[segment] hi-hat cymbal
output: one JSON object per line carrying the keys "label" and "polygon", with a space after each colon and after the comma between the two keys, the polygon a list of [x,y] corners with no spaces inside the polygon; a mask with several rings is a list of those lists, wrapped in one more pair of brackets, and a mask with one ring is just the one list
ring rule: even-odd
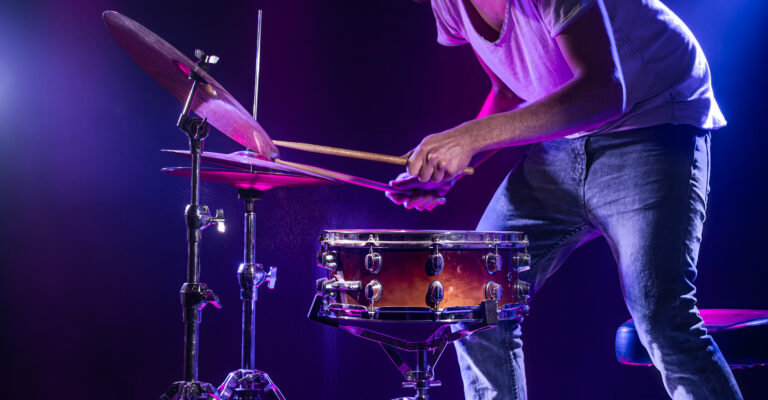
{"label": "hi-hat cymbal", "polygon": [[[200,169],[200,180],[221,183],[240,189],[254,189],[262,191],[283,187],[312,186],[341,183],[328,179],[304,175],[300,175],[272,172],[251,172],[236,170],[210,169]],[[163,168],[162,172],[173,175],[186,177],[190,176],[191,168],[187,167],[178,167],[174,168]]]}
{"label": "hi-hat cymbal", "polygon": [[[348,174],[316,167],[308,165],[283,161],[278,162],[261,159],[248,152],[239,152],[228,154],[209,152],[202,152],[201,160],[212,164],[234,168],[246,171],[271,172],[278,172],[298,175],[302,175],[348,183],[358,186],[369,188],[381,191],[388,191],[396,193],[412,193],[411,189],[398,189],[384,183]],[[189,151],[183,150],[161,150],[164,152],[186,158],[190,157]]]}
{"label": "hi-hat cymbal", "polygon": [[206,72],[182,53],[167,42],[134,20],[114,11],[104,11],[103,19],[109,31],[129,55],[151,76],[183,104],[192,86],[192,80],[188,79],[190,71],[194,70],[207,83],[199,88],[191,108],[196,114],[207,119],[209,123],[227,136],[261,156],[274,159],[278,157],[278,151],[265,131],[252,117],[239,102]]}
{"label": "hi-hat cymbal", "polygon": [[[280,164],[270,160],[266,160],[259,158],[252,152],[242,151],[228,154],[205,151],[201,153],[201,161],[220,166],[235,168],[241,170],[256,172],[265,172],[282,173],[309,176],[322,179],[328,179],[327,177],[302,170],[291,166]],[[171,154],[185,158],[190,158],[190,152],[187,150],[171,150],[163,149],[162,152]]]}

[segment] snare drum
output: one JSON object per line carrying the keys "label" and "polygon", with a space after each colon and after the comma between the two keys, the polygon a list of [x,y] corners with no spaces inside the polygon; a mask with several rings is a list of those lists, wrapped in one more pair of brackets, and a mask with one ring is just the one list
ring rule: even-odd
{"label": "snare drum", "polygon": [[495,300],[500,319],[519,319],[527,310],[529,284],[517,278],[519,273],[529,269],[530,258],[527,252],[528,240],[521,232],[383,230],[326,230],[320,238],[321,246],[318,255],[318,266],[327,270],[326,277],[317,282],[318,294],[323,297],[323,314],[332,318],[401,321],[470,321],[479,319],[479,304],[485,300]]}

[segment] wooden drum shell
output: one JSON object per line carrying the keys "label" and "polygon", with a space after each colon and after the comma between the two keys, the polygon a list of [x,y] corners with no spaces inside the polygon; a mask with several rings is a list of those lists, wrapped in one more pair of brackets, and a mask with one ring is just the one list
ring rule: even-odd
{"label": "wooden drum shell", "polygon": [[[331,247],[330,250],[338,252],[340,263],[336,273],[348,281],[362,281],[363,287],[375,279],[382,285],[382,297],[374,303],[376,307],[430,307],[427,301],[428,288],[433,281],[440,281],[444,289],[444,298],[439,304],[440,308],[467,306],[476,306],[486,299],[486,286],[490,280],[502,286],[502,297],[499,301],[499,306],[518,303],[522,300],[515,289],[518,278],[518,272],[512,269],[512,258],[520,249],[498,249],[498,253],[503,259],[502,270],[490,275],[485,266],[485,256],[495,249],[441,249],[444,265],[442,271],[434,276],[429,274],[429,260],[432,250],[428,249],[398,249],[372,248],[382,256],[382,266],[378,273],[374,274],[365,269],[365,257],[371,249]],[[369,301],[365,297],[363,291],[343,291],[341,297],[341,303],[369,306]]]}
{"label": "wooden drum shell", "polygon": [[[468,310],[476,309],[485,300],[495,300],[499,309],[527,309],[527,283],[518,279],[518,273],[528,269],[527,238],[519,232],[371,230],[333,230],[323,232],[317,265],[327,269],[327,279],[318,281],[318,293],[324,296],[327,309],[354,314],[364,310],[368,312],[405,313],[427,310],[434,312]],[[442,269],[436,269],[432,264],[436,258],[442,261]],[[435,289],[440,295],[439,301],[435,301]]]}

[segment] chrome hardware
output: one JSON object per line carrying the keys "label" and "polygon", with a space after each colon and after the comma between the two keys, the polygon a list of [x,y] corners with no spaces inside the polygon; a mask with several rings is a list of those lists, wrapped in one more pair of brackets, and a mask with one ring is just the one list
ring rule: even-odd
{"label": "chrome hardware", "polygon": [[498,300],[502,299],[503,293],[503,289],[501,285],[493,281],[489,281],[485,286],[485,298],[490,300],[494,300],[498,301]]}
{"label": "chrome hardware", "polygon": [[365,297],[369,300],[371,307],[373,307],[373,303],[380,300],[382,296],[383,289],[381,283],[377,280],[371,280],[365,287],[364,291]]}
{"label": "chrome hardware", "polygon": [[274,289],[276,285],[277,277],[277,267],[271,266],[270,266],[268,271],[266,275],[266,279],[267,287],[270,289]]}
{"label": "chrome hardware", "polygon": [[530,284],[527,282],[520,280],[518,280],[515,284],[514,286],[518,299],[526,300],[530,297],[529,292],[530,294]]}
{"label": "chrome hardware", "polygon": [[426,298],[426,304],[430,307],[436,310],[439,308],[439,303],[443,300],[444,296],[444,288],[441,282],[436,280],[431,282],[428,288]]}
{"label": "chrome hardware", "polygon": [[218,232],[225,232],[225,221],[223,209],[217,209],[215,215],[211,216],[208,206],[202,205],[198,205],[196,206],[187,206],[185,213],[188,225],[196,229],[204,230],[211,225],[216,225]]}
{"label": "chrome hardware", "polygon": [[238,269],[238,278],[241,288],[241,299],[256,300],[256,289],[266,282],[269,289],[274,289],[277,278],[277,267],[270,267],[267,272],[262,264],[257,264],[241,263]]}
{"label": "chrome hardware", "polygon": [[336,277],[331,279],[319,279],[317,282],[317,293],[325,297],[334,297],[336,291],[358,291],[363,288],[362,281],[352,281],[338,280]]}
{"label": "chrome hardware", "polygon": [[383,262],[381,254],[377,252],[374,252],[373,247],[370,247],[370,251],[365,257],[365,267],[368,272],[372,274],[378,274],[382,267],[382,262]]}
{"label": "chrome hardware", "polygon": [[506,278],[508,282],[512,282],[515,278],[516,276],[514,272],[512,271],[508,271],[506,275]]}
{"label": "chrome hardware", "polygon": [[324,232],[320,242],[330,246],[338,246],[350,248],[367,248],[373,245],[380,248],[428,248],[436,244],[443,248],[466,248],[479,249],[497,246],[501,248],[521,248],[528,245],[521,232],[489,232],[467,231],[428,231],[406,230],[330,230]]}
{"label": "chrome hardware", "polygon": [[226,227],[225,222],[224,213],[223,209],[217,209],[215,215],[215,216],[210,219],[211,224],[216,225],[217,231],[222,233],[226,231]]}
{"label": "chrome hardware", "polygon": [[513,269],[517,271],[518,273],[530,270],[530,265],[531,261],[530,254],[526,253],[516,253],[512,258]]}
{"label": "chrome hardware", "polygon": [[433,252],[430,256],[428,260],[427,267],[427,274],[431,276],[439,275],[442,271],[444,266],[444,259],[437,246],[435,246]]}
{"label": "chrome hardware", "polygon": [[335,272],[338,268],[339,264],[339,259],[338,252],[332,251],[326,251],[322,250],[317,253],[318,266]]}
{"label": "chrome hardware", "polygon": [[498,252],[498,247],[494,247],[494,253],[488,253],[484,258],[485,266],[488,273],[492,275],[502,270],[503,264],[503,260],[501,256]]}

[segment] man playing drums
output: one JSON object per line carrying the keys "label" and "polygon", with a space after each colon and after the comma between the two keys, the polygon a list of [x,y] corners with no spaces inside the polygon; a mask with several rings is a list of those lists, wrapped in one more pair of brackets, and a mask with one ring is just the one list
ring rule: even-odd
{"label": "man playing drums", "polygon": [[[397,187],[418,189],[414,196],[387,194],[395,203],[422,210],[432,210],[454,184],[456,175],[470,164],[477,165],[480,153],[505,147],[532,144],[525,156],[500,185],[476,229],[524,231],[530,237],[531,270],[521,276],[531,284],[533,294],[576,247],[603,234],[618,263],[623,294],[642,341],[662,375],[667,391],[673,399],[741,399],[739,389],[715,342],[706,334],[696,307],[694,279],[708,192],[710,131],[726,124],[712,93],[708,64],[695,38],[682,21],[658,0],[432,0],[440,44],[451,46],[469,43],[492,82],[491,90],[477,118],[446,131],[426,136],[410,155],[407,172],[391,183]],[[520,323],[506,323],[456,343],[467,399],[526,399]]]}

